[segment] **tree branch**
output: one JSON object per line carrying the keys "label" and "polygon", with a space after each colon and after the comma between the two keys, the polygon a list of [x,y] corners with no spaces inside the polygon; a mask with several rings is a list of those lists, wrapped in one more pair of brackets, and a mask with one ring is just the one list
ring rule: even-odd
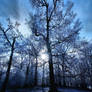
{"label": "tree branch", "polygon": [[6,34],[7,31],[11,29],[9,28],[7,28],[5,32],[4,30],[0,25],[0,29],[3,33],[6,39],[10,46],[12,46],[12,45],[8,38]]}

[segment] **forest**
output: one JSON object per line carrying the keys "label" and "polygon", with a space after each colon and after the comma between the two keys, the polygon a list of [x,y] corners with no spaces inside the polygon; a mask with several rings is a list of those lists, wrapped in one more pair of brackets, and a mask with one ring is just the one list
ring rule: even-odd
{"label": "forest", "polygon": [[[5,22],[1,21],[0,22],[0,92],[92,92],[92,42],[85,39],[81,39],[80,34],[81,30],[83,29],[82,22],[81,22],[73,8],[74,4],[71,0],[70,1],[64,0],[29,0],[31,5],[30,9],[29,18],[25,20],[25,25],[27,25],[29,32],[29,36],[25,37],[20,29],[20,25],[25,32],[28,30],[23,29],[22,23],[17,20],[13,22],[11,17],[6,19]],[[70,90],[73,89],[75,90]]]}

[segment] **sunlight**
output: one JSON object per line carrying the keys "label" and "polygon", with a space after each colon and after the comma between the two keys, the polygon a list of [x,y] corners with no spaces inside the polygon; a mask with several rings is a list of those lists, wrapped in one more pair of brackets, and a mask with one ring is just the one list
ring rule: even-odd
{"label": "sunlight", "polygon": [[26,25],[24,21],[21,21],[23,22],[19,22],[21,23],[19,27],[19,31],[23,34],[24,37],[29,37],[31,33],[30,29],[27,24]]}
{"label": "sunlight", "polygon": [[42,50],[40,51],[39,56],[39,60],[41,61],[45,60],[43,61],[48,61],[48,57],[49,59],[47,52],[47,48],[44,46]]}
{"label": "sunlight", "polygon": [[45,60],[49,57],[45,54],[42,54],[41,57],[42,60]]}

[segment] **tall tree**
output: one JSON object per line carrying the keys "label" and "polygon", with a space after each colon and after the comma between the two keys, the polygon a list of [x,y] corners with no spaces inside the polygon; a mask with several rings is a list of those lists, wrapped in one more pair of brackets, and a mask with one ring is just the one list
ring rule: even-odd
{"label": "tall tree", "polygon": [[[5,30],[1,24],[0,27],[0,31],[2,31],[5,38],[5,41],[7,41],[7,45],[9,46],[11,50],[10,51],[10,55],[8,63],[8,67],[6,72],[6,76],[4,81],[2,85],[1,92],[5,92],[7,87],[7,84],[9,79],[11,66],[12,64],[13,57],[15,46],[14,47],[16,40],[17,36],[18,37],[15,32],[16,31],[13,31],[14,26],[12,24],[10,20],[11,19],[8,19],[9,25],[8,23],[8,28]],[[11,29],[11,33],[10,31]],[[16,24],[15,23],[15,25],[16,25]]]}
{"label": "tall tree", "polygon": [[[80,25],[80,21],[75,19],[76,14],[72,11],[73,4],[72,2],[68,2],[66,6],[63,0],[49,0],[51,1],[47,0],[31,0],[32,4],[36,7],[35,10],[36,8],[36,13],[33,19],[34,19],[33,25],[34,27],[33,32],[34,32],[36,36],[42,36],[46,43],[47,48],[49,57],[49,62],[48,60],[49,65],[49,69],[50,85],[50,91],[48,92],[57,92],[57,90],[55,86],[54,76],[53,61],[52,56],[52,52],[55,46],[59,44],[62,44],[63,41],[65,41],[69,40],[74,41],[76,39],[76,35],[77,35],[81,28]],[[67,9],[66,7],[67,5]]]}

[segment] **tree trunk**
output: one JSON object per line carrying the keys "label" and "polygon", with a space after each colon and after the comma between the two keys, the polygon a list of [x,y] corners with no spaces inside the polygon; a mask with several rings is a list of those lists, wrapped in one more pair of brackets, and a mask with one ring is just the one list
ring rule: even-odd
{"label": "tree trunk", "polygon": [[48,92],[58,92],[56,90],[54,77],[54,71],[53,66],[52,55],[50,47],[50,45],[51,44],[47,43],[47,47],[49,56],[49,71],[50,83],[50,91]]}
{"label": "tree trunk", "polygon": [[28,86],[28,79],[29,71],[30,61],[29,63],[26,70],[25,77],[24,87]]}
{"label": "tree trunk", "polygon": [[45,64],[43,64],[43,71],[42,82],[42,87],[44,87],[44,68]]}
{"label": "tree trunk", "polygon": [[49,58],[49,62],[48,60],[49,64],[49,72],[50,84],[50,88],[49,92],[57,92],[57,90],[55,86],[54,74],[53,67],[52,54],[50,44],[49,34],[50,36],[49,29],[49,24],[50,20],[48,16],[49,15],[48,12],[48,4],[46,7],[46,20],[47,24],[46,28],[47,32],[46,44],[48,52]]}
{"label": "tree trunk", "polygon": [[62,55],[63,61],[62,59],[63,63],[62,67],[63,77],[63,87],[66,87],[65,76],[65,64],[64,60],[65,56],[63,53]]}
{"label": "tree trunk", "polygon": [[38,67],[38,63],[37,58],[36,56],[36,61],[35,72],[34,84],[35,87],[37,84],[38,72],[37,73]]}
{"label": "tree trunk", "polygon": [[29,54],[29,62],[26,68],[25,79],[24,83],[24,87],[29,86],[28,83],[28,81],[29,69],[31,61],[30,60],[31,56],[30,58],[30,51]]}
{"label": "tree trunk", "polygon": [[60,72],[59,63],[58,65],[58,86],[61,87],[61,81]]}
{"label": "tree trunk", "polygon": [[4,81],[2,85],[1,91],[0,92],[5,92],[7,87],[8,82],[10,74],[10,71],[12,63],[13,56],[14,50],[15,39],[14,37],[13,42],[11,48],[11,53],[8,65],[8,68],[6,72],[6,76]]}

